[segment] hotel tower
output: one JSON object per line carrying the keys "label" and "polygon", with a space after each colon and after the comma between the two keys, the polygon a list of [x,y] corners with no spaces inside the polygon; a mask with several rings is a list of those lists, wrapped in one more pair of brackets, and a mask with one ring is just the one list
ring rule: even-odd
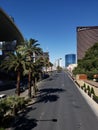
{"label": "hotel tower", "polygon": [[82,27],[77,27],[76,32],[77,30],[77,60],[81,59],[85,56],[85,52],[88,51],[86,50],[93,46],[97,41],[98,43],[98,26],[82,26],[84,27],[80,26]]}

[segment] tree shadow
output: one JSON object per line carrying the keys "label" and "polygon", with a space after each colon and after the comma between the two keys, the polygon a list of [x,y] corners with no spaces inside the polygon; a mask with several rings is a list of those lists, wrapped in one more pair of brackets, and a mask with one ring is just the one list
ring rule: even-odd
{"label": "tree shadow", "polygon": [[44,122],[50,121],[53,122],[57,122],[57,119],[55,118],[51,119],[45,119],[39,120],[41,119],[35,121],[39,122],[41,121]]}
{"label": "tree shadow", "polygon": [[43,88],[45,89],[40,89],[39,92],[40,94],[45,93],[45,94],[56,93],[60,93],[66,91],[65,89],[59,88]]}
{"label": "tree shadow", "polygon": [[55,95],[50,95],[44,94],[46,95],[40,95],[37,99],[35,103],[39,103],[44,102],[45,103],[50,102],[54,102],[58,100],[59,96]]}
{"label": "tree shadow", "polygon": [[[47,121],[53,122],[57,122],[57,119],[56,118],[50,119],[37,119],[31,118],[29,119],[27,115],[28,112],[32,111],[32,110],[31,106],[30,108],[27,108],[26,111],[20,114],[19,113],[19,117],[18,115],[17,117],[13,119],[13,125],[9,128],[12,128],[14,130],[31,130],[36,127],[37,127],[39,121],[40,122],[49,122]],[[35,108],[34,109],[35,111]]]}
{"label": "tree shadow", "polygon": [[15,130],[30,130],[37,126],[37,124],[36,120],[32,119],[28,119],[26,115],[31,111],[37,109],[32,107],[28,107],[23,111],[18,114],[20,115],[17,115],[14,119],[12,123],[12,128]]}
{"label": "tree shadow", "polygon": [[[26,130],[36,127],[37,123],[36,125],[36,121],[35,123],[34,120],[26,119],[26,117],[25,117],[27,114],[28,113],[31,111],[35,110],[37,108],[33,107],[28,107],[24,109],[23,110],[18,112],[16,116],[10,115],[5,116],[4,122],[3,122],[1,126],[0,124],[0,127],[4,127],[5,129],[14,128],[16,130]],[[29,126],[24,126],[26,125],[31,125]]]}
{"label": "tree shadow", "polygon": [[20,118],[22,116],[24,116],[31,111],[36,110],[36,107],[32,107],[28,105],[24,110],[19,113]]}
{"label": "tree shadow", "polygon": [[66,91],[64,89],[54,88],[44,88],[46,89],[41,89],[40,88],[39,93],[36,97],[36,100],[34,104],[37,103],[45,102],[44,103],[50,102],[54,102],[58,100],[59,96],[56,94],[53,93],[60,93]]}
{"label": "tree shadow", "polygon": [[49,122],[47,121],[53,122],[57,122],[57,119],[53,118],[55,119],[42,119],[44,120],[37,119],[39,120],[35,119],[28,119],[25,117],[21,117],[14,125],[14,127],[13,125],[14,130],[30,130],[36,127],[37,127],[38,123],[37,125],[37,122]]}
{"label": "tree shadow", "polygon": [[13,127],[14,129],[15,130],[30,130],[37,126],[37,121],[33,119],[27,119],[27,118],[23,116],[24,117],[19,118],[19,119],[16,123],[15,122]]}

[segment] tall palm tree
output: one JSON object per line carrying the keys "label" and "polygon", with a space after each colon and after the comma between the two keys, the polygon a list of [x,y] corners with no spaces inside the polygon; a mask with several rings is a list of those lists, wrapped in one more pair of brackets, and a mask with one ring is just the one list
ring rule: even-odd
{"label": "tall palm tree", "polygon": [[24,56],[17,52],[15,53],[17,54],[12,53],[14,54],[10,53],[8,55],[3,61],[0,66],[3,70],[4,69],[9,70],[7,71],[14,70],[16,73],[17,71],[17,93],[19,97],[20,93],[20,79],[21,73],[24,67],[25,70],[26,63],[24,57]]}
{"label": "tall palm tree", "polygon": [[38,41],[34,39],[30,39],[29,41],[26,40],[23,44],[18,46],[17,48],[20,53],[24,55],[25,55],[26,61],[29,62],[28,67],[28,95],[31,99],[31,79],[32,79],[31,75],[33,66],[32,65],[32,61],[34,64],[35,59],[34,54],[39,54],[40,53],[41,54],[42,53],[42,49],[39,47],[37,46],[41,45],[37,43]]}
{"label": "tall palm tree", "polygon": [[34,67],[32,71],[33,71],[32,75],[33,81],[34,95],[34,97],[37,91],[37,84],[36,86],[37,81],[42,79],[42,71],[43,65],[43,61],[40,56],[39,60],[38,58],[33,65],[33,67]]}

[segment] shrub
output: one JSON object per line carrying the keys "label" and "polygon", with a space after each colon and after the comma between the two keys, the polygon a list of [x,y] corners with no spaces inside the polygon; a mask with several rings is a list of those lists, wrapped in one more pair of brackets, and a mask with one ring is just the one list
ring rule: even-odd
{"label": "shrub", "polygon": [[84,89],[85,93],[87,90],[85,87]]}
{"label": "shrub", "polygon": [[89,92],[90,90],[90,86],[88,84],[87,89]]}
{"label": "shrub", "polygon": [[86,85],[85,82],[83,86],[86,88]]}
{"label": "shrub", "polygon": [[11,96],[7,97],[7,98],[0,101],[0,125],[1,129],[0,127],[0,130],[4,130],[2,129],[1,128],[4,127],[4,128],[9,126],[12,121],[14,116],[17,114],[18,114],[19,111],[25,108],[27,103],[28,103],[29,100],[28,99],[26,100],[22,97],[12,96]]}
{"label": "shrub", "polygon": [[91,94],[95,95],[94,88],[92,86],[91,90]]}
{"label": "shrub", "polygon": [[0,101],[0,125],[1,125],[5,115],[8,111],[10,108],[8,105],[7,103],[6,105],[6,99],[4,99]]}
{"label": "shrub", "polygon": [[92,92],[88,91],[88,94],[91,98],[91,93]]}
{"label": "shrub", "polygon": [[84,83],[83,87],[85,92],[86,92],[86,84]]}
{"label": "shrub", "polygon": [[93,98],[93,99],[97,104],[98,102],[98,96],[94,95]]}
{"label": "shrub", "polygon": [[89,85],[87,86],[88,94],[91,98],[91,96],[90,85],[89,87]]}

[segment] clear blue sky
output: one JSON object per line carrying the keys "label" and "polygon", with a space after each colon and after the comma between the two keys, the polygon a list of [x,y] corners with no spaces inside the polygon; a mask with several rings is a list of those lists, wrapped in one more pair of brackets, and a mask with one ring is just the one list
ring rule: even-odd
{"label": "clear blue sky", "polygon": [[43,51],[49,51],[50,56],[50,60],[53,64],[57,58],[62,58],[62,64],[64,67],[65,63],[65,54],[75,53],[76,55],[76,47],[77,43],[76,38],[76,27],[79,26],[93,26],[98,25],[98,0],[0,0],[0,6],[7,14],[12,16],[13,18],[14,16],[15,23],[22,33],[25,39],[29,39],[32,38],[37,39],[39,43],[41,48],[43,48]]}

